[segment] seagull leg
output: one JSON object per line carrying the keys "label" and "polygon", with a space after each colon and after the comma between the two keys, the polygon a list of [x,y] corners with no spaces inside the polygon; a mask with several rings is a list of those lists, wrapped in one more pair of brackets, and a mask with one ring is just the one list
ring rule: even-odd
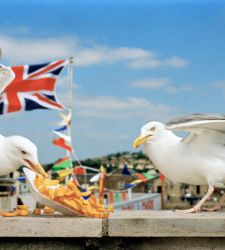
{"label": "seagull leg", "polygon": [[201,210],[201,207],[206,200],[211,196],[214,190],[214,187],[210,185],[208,189],[208,191],[206,195],[192,208],[183,210],[175,210],[175,212],[188,213],[193,213],[197,212]]}
{"label": "seagull leg", "polygon": [[205,207],[201,209],[204,211],[212,212],[215,211],[220,210],[222,205],[223,205],[223,204],[225,200],[225,194],[223,194],[223,195],[218,203],[214,206],[210,208],[205,208]]}

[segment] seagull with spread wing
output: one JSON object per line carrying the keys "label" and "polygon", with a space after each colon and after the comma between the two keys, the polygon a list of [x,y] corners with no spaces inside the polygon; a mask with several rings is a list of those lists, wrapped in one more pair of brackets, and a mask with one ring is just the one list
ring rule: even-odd
{"label": "seagull with spread wing", "polygon": [[[194,114],[175,119],[169,122],[165,125],[159,122],[152,122],[148,123],[141,128],[141,134],[134,142],[134,147],[136,148],[142,144],[144,145],[144,150],[158,170],[174,183],[182,183],[198,185],[208,185],[208,192],[193,208],[184,210],[184,212],[191,212],[189,213],[200,211],[204,202],[212,195],[215,187],[223,187],[225,180],[225,115],[215,114]],[[182,130],[190,133],[186,137],[182,138],[177,136],[172,132],[174,130]],[[225,193],[219,202],[215,207],[203,210],[211,211],[219,210],[225,199]]]}

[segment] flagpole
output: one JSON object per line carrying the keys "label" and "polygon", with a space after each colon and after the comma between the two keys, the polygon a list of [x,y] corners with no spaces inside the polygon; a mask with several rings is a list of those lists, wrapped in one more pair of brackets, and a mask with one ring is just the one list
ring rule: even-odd
{"label": "flagpole", "polygon": [[[71,120],[69,125],[68,123],[68,127],[67,134],[71,139],[71,135],[72,127],[71,129],[72,123],[72,114],[73,96],[73,68],[74,58],[72,57],[69,58],[68,75],[68,88],[67,105],[68,109],[71,114]],[[74,167],[72,165],[72,159],[71,152],[67,151],[67,155],[69,156],[71,160],[70,167]],[[72,147],[72,142],[71,145]]]}

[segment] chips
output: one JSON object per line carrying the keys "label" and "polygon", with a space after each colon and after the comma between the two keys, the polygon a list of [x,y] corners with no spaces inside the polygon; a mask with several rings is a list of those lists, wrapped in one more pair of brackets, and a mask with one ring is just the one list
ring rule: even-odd
{"label": "chips", "polygon": [[51,214],[55,212],[55,210],[49,207],[45,206],[44,209],[44,213],[47,214]]}
{"label": "chips", "polygon": [[29,211],[27,210],[30,208],[26,205],[17,205],[17,209],[15,211],[11,212],[0,212],[0,216],[1,215],[5,217],[9,217],[22,216],[27,216],[29,215]]}
{"label": "chips", "polygon": [[[95,196],[91,191],[85,192],[81,192],[73,181],[69,182],[65,185],[60,185],[58,181],[54,180],[50,180],[43,177],[44,176],[37,175],[34,183],[37,189],[44,195],[50,199],[55,201],[85,216],[93,217],[98,218],[108,218],[109,213],[113,211],[113,207],[109,207],[107,210],[103,205],[99,204],[98,200]],[[88,199],[84,199],[83,197],[89,197]],[[51,210],[46,210],[48,214]]]}
{"label": "chips", "polygon": [[37,208],[36,208],[34,209],[33,210],[33,214],[36,215],[41,215],[41,209]]}

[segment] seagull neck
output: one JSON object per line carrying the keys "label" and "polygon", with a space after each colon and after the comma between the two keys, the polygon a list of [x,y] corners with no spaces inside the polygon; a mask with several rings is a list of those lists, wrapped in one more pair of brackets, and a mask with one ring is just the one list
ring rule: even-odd
{"label": "seagull neck", "polygon": [[153,140],[148,143],[145,144],[144,149],[145,151],[152,160],[152,161],[156,160],[157,161],[161,159],[163,155],[163,157],[170,154],[171,149],[173,149],[177,147],[179,145],[182,138],[179,137],[174,134],[170,131],[165,131],[157,140]]}

